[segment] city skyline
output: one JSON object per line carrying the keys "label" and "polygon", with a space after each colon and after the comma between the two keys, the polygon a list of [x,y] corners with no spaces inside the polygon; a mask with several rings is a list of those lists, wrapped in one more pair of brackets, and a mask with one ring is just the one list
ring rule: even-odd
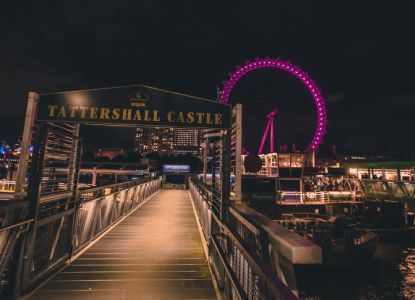
{"label": "city skyline", "polygon": [[264,300],[347,299],[415,299],[415,140],[414,135],[415,89],[413,72],[415,65],[415,20],[410,2],[270,1],[115,1],[4,1],[0,3],[0,279],[0,299],[66,300],[81,299],[259,299]]}
{"label": "city skyline", "polygon": [[[236,7],[225,3],[221,10],[195,3],[181,3],[175,8],[160,3],[119,5],[111,3],[104,5],[100,14],[94,14],[88,4],[66,4],[62,6],[23,5],[12,3],[2,4],[7,14],[1,19],[3,43],[1,51],[0,86],[2,93],[2,109],[0,113],[0,137],[12,144],[21,133],[28,91],[50,92],[138,83],[142,83],[215,100],[228,74],[248,60],[266,56],[288,60],[297,65],[311,76],[321,90],[328,109],[327,134],[321,149],[330,152],[333,144],[337,146],[338,151],[353,152],[389,153],[410,151],[415,148],[415,140],[411,138],[411,121],[415,103],[415,91],[410,79],[415,63],[412,54],[414,50],[414,22],[409,10],[402,6],[391,7],[385,3],[362,3],[357,10],[352,3],[309,4],[303,1],[288,3],[265,3],[254,9],[245,2]],[[281,72],[274,74],[258,71],[237,86],[231,97],[231,103],[243,103],[246,129],[255,128],[253,132],[244,132],[247,149],[255,149],[264,129],[265,117],[270,108],[281,109],[280,120],[286,120],[284,124],[298,136],[298,144],[305,144],[310,140],[308,128],[314,126],[315,115],[309,98],[301,96],[301,87]],[[111,145],[99,144],[95,137],[101,134],[89,134],[86,127],[83,131],[93,147],[112,146],[134,148],[134,129],[97,129],[103,136],[111,136]],[[87,29],[86,19],[97,25],[95,30]],[[140,11],[140,18],[136,18],[135,11]],[[131,20],[128,25],[121,20]],[[75,11],[84,12],[76,16]]]}

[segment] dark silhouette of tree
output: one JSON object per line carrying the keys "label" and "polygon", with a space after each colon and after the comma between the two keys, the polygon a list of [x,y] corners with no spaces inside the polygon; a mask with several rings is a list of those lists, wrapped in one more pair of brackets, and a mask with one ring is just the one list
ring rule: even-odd
{"label": "dark silhouette of tree", "polygon": [[123,154],[119,154],[119,155],[115,157],[110,161],[115,162],[127,162],[127,157]]}
{"label": "dark silhouette of tree", "polygon": [[89,151],[88,151],[82,154],[82,161],[95,161],[97,158],[93,152]]}
{"label": "dark silhouette of tree", "polygon": [[100,156],[102,157],[98,157],[94,160],[97,162],[109,162],[110,160],[110,158],[106,156]]}
{"label": "dark silhouette of tree", "polygon": [[159,153],[157,152],[151,152],[147,154],[144,156],[148,159],[153,160],[160,161],[161,157]]}
{"label": "dark silhouette of tree", "polygon": [[142,156],[139,152],[135,151],[133,152],[128,153],[126,157],[126,161],[131,162],[140,162],[142,158]]}

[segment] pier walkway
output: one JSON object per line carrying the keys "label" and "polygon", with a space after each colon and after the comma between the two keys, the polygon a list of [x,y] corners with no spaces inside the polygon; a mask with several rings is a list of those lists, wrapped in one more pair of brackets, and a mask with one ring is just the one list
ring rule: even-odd
{"label": "pier walkway", "polygon": [[112,229],[90,247],[59,273],[29,297],[30,300],[103,299],[216,299],[216,295],[198,227],[188,191],[180,190],[161,190]]}

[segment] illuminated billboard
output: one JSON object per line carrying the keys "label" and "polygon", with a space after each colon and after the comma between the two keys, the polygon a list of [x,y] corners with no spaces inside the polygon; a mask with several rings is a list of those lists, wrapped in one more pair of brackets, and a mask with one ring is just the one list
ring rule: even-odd
{"label": "illuminated billboard", "polygon": [[163,172],[166,173],[189,173],[190,171],[190,165],[176,165],[166,164],[168,165],[163,165]]}

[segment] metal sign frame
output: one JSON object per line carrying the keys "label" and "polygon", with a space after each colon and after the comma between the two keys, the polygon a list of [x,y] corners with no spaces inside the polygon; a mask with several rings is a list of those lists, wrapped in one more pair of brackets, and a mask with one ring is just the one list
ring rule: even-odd
{"label": "metal sign frame", "polygon": [[213,129],[227,129],[231,128],[232,110],[230,105],[214,101],[142,85],[125,86],[44,94],[39,94],[35,92],[29,92],[21,150],[16,180],[15,198],[22,200],[25,196],[25,183],[30,155],[29,150],[32,141],[35,122],[62,122],[108,126],[133,126],[190,128]]}
{"label": "metal sign frame", "polygon": [[[105,126],[133,126],[219,129],[223,135],[216,145],[220,153],[220,175],[219,194],[216,200],[219,205],[220,217],[223,222],[227,220],[229,200],[230,152],[230,144],[232,112],[230,105],[144,86],[132,86],[48,94],[29,93],[20,157],[16,180],[15,199],[31,206],[21,219],[30,219],[30,226],[19,244],[19,257],[16,268],[16,281],[14,285],[14,295],[18,296],[21,292],[31,288],[44,277],[49,275],[71,255],[73,244],[67,237],[72,235],[78,207],[77,198],[77,186],[82,145],[79,135],[79,124],[91,124]],[[62,150],[72,153],[67,161],[68,174],[63,183],[54,180],[52,187],[44,186],[44,177],[54,173],[55,166],[48,164],[48,150],[58,146],[58,152]],[[41,226],[49,226],[46,232],[55,232],[55,235],[47,239],[51,244],[48,262],[34,273],[32,268],[37,249],[38,237],[37,229]],[[29,151],[30,145],[34,145],[33,156]],[[59,241],[65,239],[64,250]],[[44,190],[51,188],[51,192],[45,195]],[[56,255],[56,250],[66,255]],[[56,208],[55,203],[59,203],[59,208]]]}
{"label": "metal sign frame", "polygon": [[150,126],[165,127],[223,129],[229,129],[231,125],[231,106],[219,102],[163,90],[152,87],[140,85],[76,91],[50,94],[41,94],[37,115],[37,120],[42,121],[65,122],[102,125],[123,126]]}

